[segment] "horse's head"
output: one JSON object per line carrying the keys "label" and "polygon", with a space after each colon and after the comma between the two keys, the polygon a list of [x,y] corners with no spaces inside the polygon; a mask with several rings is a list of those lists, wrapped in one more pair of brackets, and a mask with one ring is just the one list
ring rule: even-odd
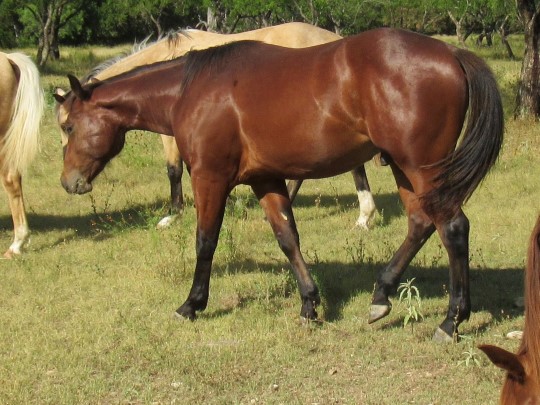
{"label": "horse's head", "polygon": [[487,345],[478,346],[489,358],[495,365],[507,371],[507,373],[500,397],[501,404],[510,405],[519,404],[540,405],[540,382],[536,373],[531,372],[534,368],[531,362],[530,355],[526,353],[520,355],[509,352],[496,346]]}
{"label": "horse's head", "polygon": [[103,169],[108,162],[122,150],[124,143],[126,130],[122,126],[118,117],[114,110],[108,102],[95,96],[96,84],[83,86],[74,76],[68,76],[72,91],[63,94],[58,91],[53,95],[58,103],[57,110],[57,118],[62,131],[62,139],[64,158],[64,167],[61,177],[61,183],[68,193],[83,194],[92,190],[91,182]]}

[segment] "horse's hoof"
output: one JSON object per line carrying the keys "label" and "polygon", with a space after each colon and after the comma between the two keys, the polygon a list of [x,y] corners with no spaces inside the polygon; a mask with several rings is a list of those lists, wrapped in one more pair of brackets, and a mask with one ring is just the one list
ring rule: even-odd
{"label": "horse's hoof", "polygon": [[389,314],[391,310],[391,306],[389,305],[381,305],[373,304],[370,308],[368,323],[370,324],[375,322]]}
{"label": "horse's hoof", "polygon": [[196,315],[193,311],[193,313],[182,310],[182,307],[178,308],[173,314],[173,319],[175,319],[181,321],[193,321],[196,319]]}
{"label": "horse's hoof", "polygon": [[314,319],[305,317],[304,316],[300,316],[300,322],[302,326],[307,327],[308,327],[312,325],[322,325],[323,323],[321,319],[315,318]]}
{"label": "horse's hoof", "polygon": [[20,255],[22,253],[19,251],[15,251],[10,248],[4,253],[3,258],[8,259],[12,259],[15,257]]}
{"label": "horse's hoof", "polygon": [[368,219],[362,218],[358,218],[355,224],[356,227],[362,230],[368,231],[370,228],[368,224]]}
{"label": "horse's hoof", "polygon": [[454,342],[454,338],[445,332],[439,327],[435,332],[432,339],[434,342],[441,343],[452,343]]}
{"label": "horse's hoof", "polygon": [[176,321],[183,322],[190,320],[177,312],[173,312],[173,314],[171,316],[172,319]]}
{"label": "horse's hoof", "polygon": [[170,215],[161,219],[156,226],[157,229],[163,229],[169,227],[178,217],[178,215]]}

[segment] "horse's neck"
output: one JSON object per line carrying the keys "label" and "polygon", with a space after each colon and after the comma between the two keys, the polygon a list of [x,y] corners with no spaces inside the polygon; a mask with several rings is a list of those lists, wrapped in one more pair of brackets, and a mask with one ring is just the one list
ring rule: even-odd
{"label": "horse's neck", "polygon": [[[165,69],[157,69],[145,74],[118,79],[100,86],[96,90],[101,90],[101,101],[117,112],[123,126],[128,130],[145,130],[167,135],[172,135],[171,118],[169,105],[164,98],[173,91],[180,92],[180,83],[172,83],[159,79]],[[179,88],[174,91],[174,87]]]}

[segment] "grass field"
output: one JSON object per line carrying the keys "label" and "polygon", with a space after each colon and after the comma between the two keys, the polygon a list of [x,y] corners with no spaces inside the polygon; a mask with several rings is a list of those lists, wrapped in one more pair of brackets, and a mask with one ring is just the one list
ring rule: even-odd
{"label": "grass field", "polygon": [[[41,152],[23,182],[32,236],[23,258],[0,261],[0,404],[496,404],[503,375],[475,346],[487,342],[515,351],[519,342],[504,338],[507,332],[522,328],[524,311],[513,304],[521,296],[527,239],[536,219],[540,192],[539,123],[511,120],[513,99],[521,62],[505,60],[500,48],[475,50],[488,59],[500,82],[507,118],[506,137],[499,163],[464,208],[471,222],[471,281],[473,312],[469,321],[462,324],[459,344],[435,345],[430,338],[447,311],[448,258],[435,234],[417,256],[401,281],[414,278],[422,300],[423,321],[402,327],[406,309],[394,299],[394,309],[387,318],[368,326],[367,314],[376,275],[405,237],[406,222],[389,168],[366,165],[378,209],[375,228],[368,232],[356,230],[357,202],[350,174],[305,183],[294,206],[303,250],[324,299],[319,313],[324,322],[318,326],[301,326],[298,317],[300,302],[294,279],[256,200],[247,187],[239,187],[230,198],[215,260],[209,305],[196,322],[177,322],[170,316],[189,294],[194,266],[195,215],[188,176],[183,180],[188,205],[182,218],[170,229],[156,230],[155,225],[168,209],[168,184],[159,137],[143,132],[129,133],[124,151],[95,182],[93,194],[71,197],[60,187],[61,147],[53,110],[52,88],[67,85],[66,73],[82,75],[101,60],[130,48],[63,48],[64,61],[52,64],[43,75],[47,104]],[[13,234],[6,200],[0,200],[0,246],[7,247]]]}

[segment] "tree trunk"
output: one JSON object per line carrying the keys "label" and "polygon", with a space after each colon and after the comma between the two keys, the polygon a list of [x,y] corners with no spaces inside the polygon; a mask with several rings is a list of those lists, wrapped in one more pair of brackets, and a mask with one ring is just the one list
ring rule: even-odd
{"label": "tree trunk", "polygon": [[509,59],[511,60],[515,60],[515,56],[511,47],[508,41],[508,37],[509,33],[506,28],[506,24],[508,19],[507,15],[501,24],[498,28],[498,32],[501,38],[501,41],[505,47],[507,51]]}
{"label": "tree trunk", "polygon": [[218,28],[218,19],[215,12],[214,11],[211,7],[207,7],[207,31],[212,32],[216,32]]}
{"label": "tree trunk", "polygon": [[42,30],[38,44],[37,61],[39,67],[42,68],[44,67],[47,61],[51,51],[51,40],[54,36],[54,32],[53,23],[55,19],[53,15],[54,11],[53,7],[50,3],[45,11],[44,9],[41,16]]}
{"label": "tree trunk", "polygon": [[516,102],[515,117],[531,117],[540,118],[540,13],[540,5],[536,6],[534,0],[517,0],[517,4],[519,12],[524,24],[525,32],[525,49],[521,72],[521,77]]}
{"label": "tree trunk", "polygon": [[463,26],[465,14],[460,18],[459,19],[454,16],[452,12],[448,11],[448,14],[451,20],[454,24],[456,28],[456,34],[459,42],[462,47],[466,48],[465,41],[468,36],[466,31],[464,27]]}

